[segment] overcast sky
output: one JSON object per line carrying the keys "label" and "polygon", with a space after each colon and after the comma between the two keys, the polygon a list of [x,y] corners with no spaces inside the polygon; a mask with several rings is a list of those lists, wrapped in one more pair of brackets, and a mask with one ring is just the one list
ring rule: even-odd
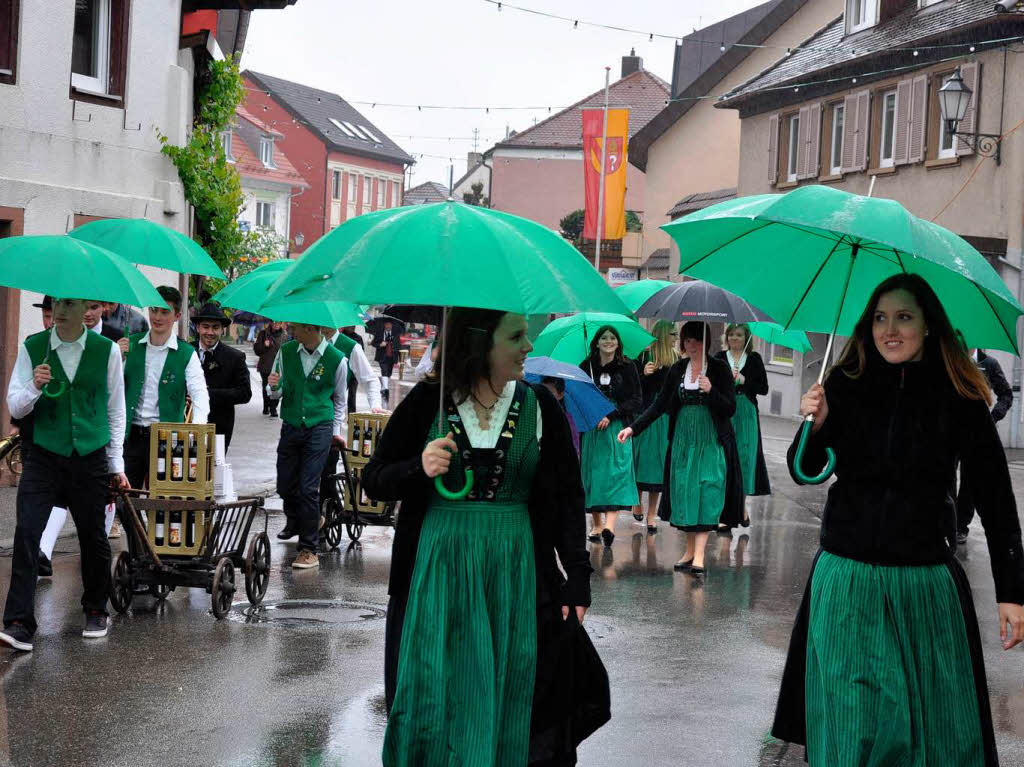
{"label": "overcast sky", "polygon": [[[504,137],[506,129],[520,130],[564,107],[603,87],[605,66],[611,66],[613,82],[620,74],[620,58],[634,47],[650,71],[671,82],[673,41],[600,29],[540,17],[480,0],[373,0],[357,3],[340,0],[301,0],[283,11],[260,11],[253,13],[242,63],[243,67],[335,92],[350,102],[362,101],[483,107],[542,106],[540,110],[417,110],[353,104],[371,121],[417,159],[411,184],[432,180],[447,183],[451,157],[456,181],[466,170],[466,153],[473,149],[473,129],[478,129],[480,152]],[[512,4],[590,21],[680,36],[759,4],[758,0],[519,0]]]}

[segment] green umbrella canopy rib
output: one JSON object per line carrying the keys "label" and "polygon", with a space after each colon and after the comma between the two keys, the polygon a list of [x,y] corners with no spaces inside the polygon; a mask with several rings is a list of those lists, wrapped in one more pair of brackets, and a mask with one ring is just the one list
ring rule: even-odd
{"label": "green umbrella canopy rib", "polygon": [[133,265],[112,251],[65,235],[31,235],[0,239],[0,285],[49,295],[59,298],[80,298],[121,303],[141,307],[165,307],[166,303],[146,277]]}
{"label": "green umbrella canopy rib", "polygon": [[672,286],[673,282],[665,280],[646,279],[624,284],[615,288],[615,292],[623,301],[630,311],[634,312],[650,298],[664,288]]}
{"label": "green umbrella canopy rib", "polygon": [[779,324],[768,322],[748,322],[747,325],[752,335],[763,340],[768,343],[792,349],[804,353],[810,351],[812,347],[805,332],[797,330],[786,330]]}
{"label": "green umbrella canopy rib", "polygon": [[[783,195],[759,195],[728,201],[696,212],[661,227],[673,237],[681,252],[680,272],[719,285],[758,306],[785,327],[812,332],[832,332],[848,273],[850,282],[837,328],[840,335],[850,335],[875,287],[889,277],[904,272],[918,274],[933,287],[955,327],[963,331],[969,345],[1017,352],[1016,323],[1022,309],[999,275],[971,245],[947,229],[914,216],[895,201],[856,195],[814,184]],[[850,258],[855,252],[854,267],[850,271]]]}
{"label": "green umbrella canopy rib", "polygon": [[590,343],[599,329],[607,324],[613,326],[621,337],[625,357],[635,358],[656,339],[634,320],[620,314],[585,312],[552,321],[535,339],[531,357],[546,356],[561,362],[578,365],[588,357]]}
{"label": "green umbrella canopy rib", "polygon": [[593,310],[627,313],[626,307],[591,264],[560,235],[532,221],[498,211],[451,202],[377,211],[347,221],[319,240],[297,261],[295,267],[272,290],[263,305],[338,300],[367,304],[398,304],[473,307],[528,314]]}
{"label": "green umbrella canopy rib", "polygon": [[118,254],[130,262],[162,268],[177,272],[207,276],[223,280],[225,276],[213,260],[199,244],[187,236],[170,228],[145,219],[106,219],[82,225],[69,232],[69,236],[106,248]]}

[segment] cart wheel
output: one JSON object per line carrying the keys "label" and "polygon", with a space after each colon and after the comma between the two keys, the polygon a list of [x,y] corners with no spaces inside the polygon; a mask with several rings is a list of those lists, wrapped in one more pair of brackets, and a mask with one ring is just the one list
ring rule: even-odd
{"label": "cart wheel", "polygon": [[212,610],[214,615],[218,620],[224,618],[230,610],[236,588],[234,567],[229,557],[221,557],[217,564],[214,572],[211,593]]}
{"label": "cart wheel", "polygon": [[345,524],[346,530],[351,541],[358,541],[365,526],[366,525],[356,523],[354,524]]}
{"label": "cart wheel", "polygon": [[114,564],[110,594],[111,604],[118,613],[123,614],[130,608],[134,594],[134,578],[131,571],[131,557],[127,551],[121,551]]}
{"label": "cart wheel", "polygon": [[337,499],[332,496],[324,500],[323,511],[326,520],[322,531],[325,540],[328,546],[331,550],[337,549],[341,540],[341,508]]}
{"label": "cart wheel", "polygon": [[266,533],[260,533],[251,541],[245,562],[245,587],[248,600],[254,606],[260,603],[265,595],[269,580],[271,561],[271,555],[270,540]]}
{"label": "cart wheel", "polygon": [[175,587],[167,584],[154,584],[149,587],[148,593],[160,601],[165,600]]}

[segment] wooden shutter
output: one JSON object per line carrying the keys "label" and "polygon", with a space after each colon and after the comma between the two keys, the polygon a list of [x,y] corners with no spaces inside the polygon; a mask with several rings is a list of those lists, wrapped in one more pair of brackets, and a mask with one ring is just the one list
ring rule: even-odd
{"label": "wooden shutter", "polygon": [[926,153],[928,77],[924,75],[913,78],[910,101],[910,118],[908,128],[908,163],[916,163],[924,161]]}
{"label": "wooden shutter", "polygon": [[[956,132],[966,134],[974,134],[977,129],[977,107],[980,97],[980,63],[971,62],[961,65],[961,75],[964,83],[973,93],[964,118],[959,124]],[[969,143],[964,141],[960,136],[955,136],[956,155],[962,156],[974,154],[973,142]]]}
{"label": "wooden shutter", "polygon": [[820,167],[820,155],[822,104],[819,103],[802,109],[800,118],[801,150],[801,156],[798,169],[798,178],[803,179],[814,178],[818,176]]}
{"label": "wooden shutter", "polygon": [[857,93],[844,98],[844,114],[843,137],[841,170],[843,173],[855,170],[857,118]]}
{"label": "wooden shutter", "polygon": [[[893,150],[893,164],[897,166],[907,164],[909,160],[909,141],[912,111],[911,107],[913,82],[910,78],[899,82],[896,89],[896,99],[894,125]],[[884,112],[885,106],[883,101],[878,109],[882,110],[881,118],[884,123]],[[884,133],[884,127],[879,131]]]}
{"label": "wooden shutter", "polygon": [[[796,178],[801,179],[806,178],[807,172],[807,162],[806,145],[809,135],[810,109],[806,106],[799,109],[798,116],[798,133],[796,145],[796,151],[797,155],[795,164]],[[793,146],[791,141],[788,146]]]}
{"label": "wooden shutter", "polygon": [[864,90],[855,94],[857,105],[855,164],[853,170],[860,171],[867,170],[870,106],[870,91]]}
{"label": "wooden shutter", "polygon": [[778,181],[779,137],[780,115],[777,113],[770,116],[768,122],[769,144],[768,149],[769,171],[769,185],[775,185]]}

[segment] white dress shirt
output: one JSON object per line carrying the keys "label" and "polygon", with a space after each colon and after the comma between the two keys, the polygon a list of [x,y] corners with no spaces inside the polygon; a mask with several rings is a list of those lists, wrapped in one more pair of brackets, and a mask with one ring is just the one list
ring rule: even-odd
{"label": "white dress shirt", "polygon": [[[494,449],[501,434],[515,393],[517,380],[510,380],[506,384],[492,409],[487,428],[482,427],[471,396],[466,398],[457,408],[471,446],[478,449]],[[536,435],[539,442],[542,435],[542,416],[539,401],[536,410]]]}
{"label": "white dress shirt", "polygon": [[422,381],[434,370],[434,361],[431,356],[434,347],[428,347],[424,352],[414,371],[414,377],[416,381]]}
{"label": "white dress shirt", "polygon": [[[368,402],[371,409],[382,409],[380,379],[373,371],[363,349],[357,342],[350,353],[349,365],[358,382],[363,385],[367,393]],[[329,338],[326,338],[327,342],[333,344],[337,334]]]}
{"label": "white dress shirt", "polygon": [[198,349],[198,353],[200,358],[200,363],[205,365],[205,357],[207,353],[212,353],[219,345],[219,341],[212,346],[208,349],[200,342]]}
{"label": "white dress shirt", "polygon": [[[345,438],[347,434],[347,386],[348,366],[347,361],[343,356],[335,372],[334,389],[332,395],[334,410],[333,432],[334,436]],[[313,352],[308,352],[302,343],[298,344],[298,354],[304,376],[307,377],[320,360],[329,345],[328,340],[322,339],[320,343]],[[283,382],[284,374],[280,349],[275,358],[272,371],[280,374]],[[283,388],[279,380],[278,389],[273,389],[268,383],[267,388],[268,396],[272,399],[280,399],[283,395]]]}
{"label": "white dress shirt", "polygon": [[[142,391],[133,418],[133,425],[146,427],[160,420],[158,401],[159,393],[159,383],[169,349],[176,350],[178,346],[178,339],[173,333],[164,345],[157,345],[150,342],[150,332],[146,333],[138,342],[146,345],[145,372]],[[204,374],[197,354],[193,353],[185,368],[186,387],[193,404],[193,424],[207,424],[210,407],[209,396]]]}
{"label": "white dress shirt", "polygon": [[[124,471],[123,456],[123,446],[126,418],[122,361],[120,350],[116,344],[112,344],[107,365],[107,412],[110,441],[105,449],[110,473],[120,473]],[[7,404],[12,417],[20,419],[30,415],[43,391],[34,386],[34,369],[27,348],[21,343],[7,393]],[[50,347],[56,354],[69,380],[74,381],[87,340],[87,332],[83,324],[81,334],[76,340],[69,342],[61,341],[55,330],[51,332]]]}

